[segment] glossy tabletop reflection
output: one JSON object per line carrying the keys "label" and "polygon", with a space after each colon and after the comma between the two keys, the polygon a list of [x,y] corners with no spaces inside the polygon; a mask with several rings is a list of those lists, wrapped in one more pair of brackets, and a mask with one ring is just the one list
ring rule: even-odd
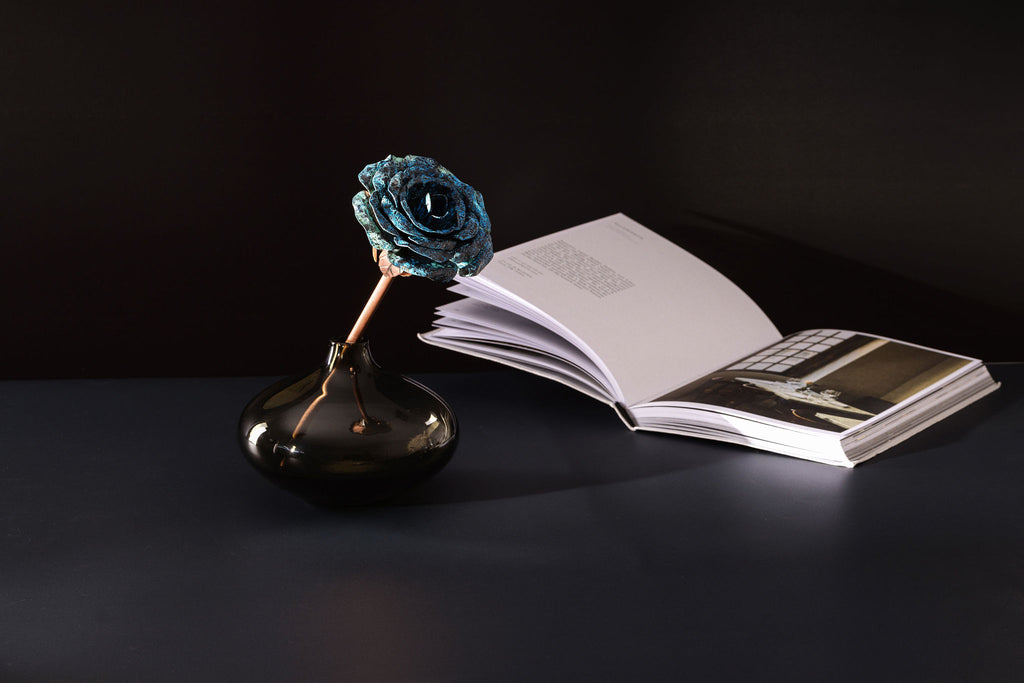
{"label": "glossy tabletop reflection", "polygon": [[247,464],[235,440],[239,411],[271,378],[0,381],[0,681],[225,681],[582,681],[775,680],[883,681],[1016,680],[1024,667],[1024,365],[996,365],[1002,390],[873,461],[851,471],[711,442],[629,432],[610,409],[549,381],[504,371],[417,377],[452,404],[462,431],[459,447],[446,469],[391,504],[343,511],[320,510],[271,485]]}

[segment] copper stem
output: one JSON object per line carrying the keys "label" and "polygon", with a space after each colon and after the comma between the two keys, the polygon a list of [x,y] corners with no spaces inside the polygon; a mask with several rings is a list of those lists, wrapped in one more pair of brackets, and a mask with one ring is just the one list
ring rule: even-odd
{"label": "copper stem", "polygon": [[361,415],[361,420],[365,425],[370,419],[366,412],[362,399],[361,393],[358,386],[357,372],[355,367],[350,367],[350,373],[352,381],[354,396],[357,408]]}
{"label": "copper stem", "polygon": [[326,398],[328,386],[335,372],[336,367],[331,369],[328,375],[323,382],[321,388],[321,393],[308,407],[300,418],[292,434],[292,439],[296,438],[303,428],[316,406]]}
{"label": "copper stem", "polygon": [[[346,340],[346,345],[357,342],[391,283],[392,276],[384,274],[378,282]],[[300,433],[314,410],[327,396],[327,387],[337,368],[332,367],[321,388],[321,393],[308,407],[301,417],[293,432],[292,437],[294,438]],[[354,386],[356,394],[357,406],[365,421],[367,417],[358,391],[358,387]],[[344,356],[344,348],[339,355]],[[353,383],[355,386],[355,378],[353,372]]]}
{"label": "copper stem", "polygon": [[378,282],[346,340],[347,345],[357,342],[366,326],[391,283],[393,277],[384,273]]}

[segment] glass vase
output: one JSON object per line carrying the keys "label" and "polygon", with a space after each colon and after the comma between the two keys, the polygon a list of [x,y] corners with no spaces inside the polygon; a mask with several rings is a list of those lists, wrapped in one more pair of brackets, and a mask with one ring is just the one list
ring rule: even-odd
{"label": "glass vase", "polygon": [[440,470],[450,459],[458,442],[458,428],[454,412],[442,398],[418,382],[381,368],[372,357],[366,339],[353,343],[332,341],[324,364],[309,374],[276,382],[252,399],[242,413],[239,425],[240,444],[247,460],[270,481],[315,505],[336,507],[377,503],[397,495]]}

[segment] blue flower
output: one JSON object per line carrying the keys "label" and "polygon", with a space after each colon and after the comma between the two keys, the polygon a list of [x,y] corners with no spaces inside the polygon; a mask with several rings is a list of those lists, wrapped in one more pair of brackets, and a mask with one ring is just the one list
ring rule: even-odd
{"label": "blue flower", "polygon": [[403,271],[441,282],[448,282],[457,275],[474,276],[491,260],[493,253],[489,218],[485,209],[482,195],[434,160],[426,157],[410,155],[405,157],[388,156],[385,160],[367,165],[358,176],[365,189],[353,197],[354,215],[366,232],[369,241],[374,248],[386,252],[386,259]]}

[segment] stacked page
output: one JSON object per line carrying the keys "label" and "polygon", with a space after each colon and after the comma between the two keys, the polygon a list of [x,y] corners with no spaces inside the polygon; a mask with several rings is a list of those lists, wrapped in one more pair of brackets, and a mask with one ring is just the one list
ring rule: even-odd
{"label": "stacked page", "polygon": [[998,387],[980,361],[886,338],[843,330],[810,330],[783,337],[752,299],[725,277],[689,253],[620,213],[500,251],[481,275],[459,279],[451,289],[464,297],[439,308],[434,329],[419,336],[428,343],[492,360],[559,381],[614,407],[628,427],[722,440],[830,464],[851,466],[880,452]]}

